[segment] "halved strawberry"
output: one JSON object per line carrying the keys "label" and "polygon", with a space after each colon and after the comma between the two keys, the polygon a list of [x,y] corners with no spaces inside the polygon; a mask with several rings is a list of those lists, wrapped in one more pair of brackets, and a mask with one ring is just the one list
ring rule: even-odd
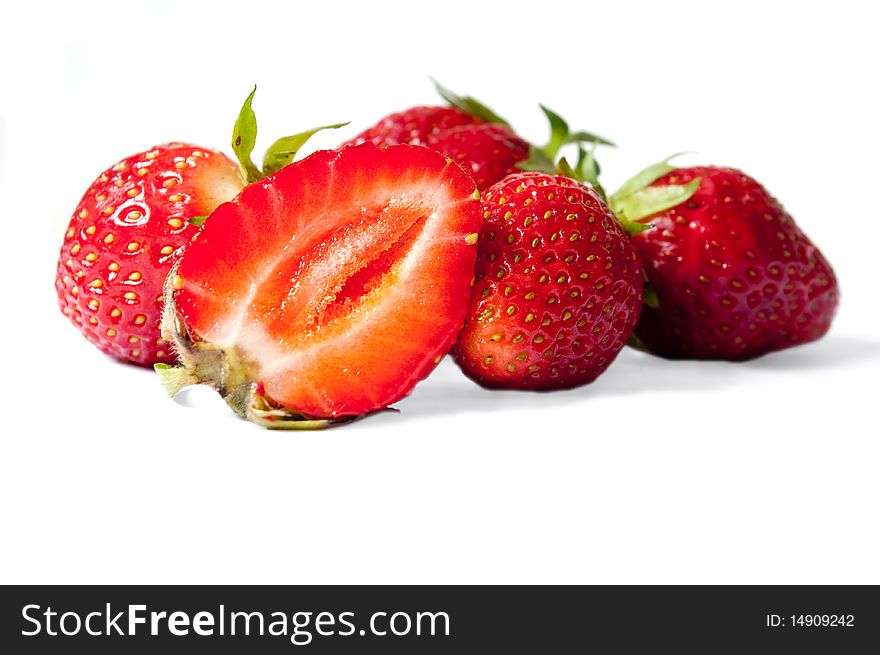
{"label": "halved strawberry", "polygon": [[363,144],[336,151],[321,151],[245,188],[237,198],[214,211],[170,278],[166,290],[165,332],[174,339],[184,368],[159,370],[171,390],[199,381],[217,389],[235,411],[270,427],[314,427],[316,422],[298,420],[360,416],[398,401],[432,370],[454,341],[467,308],[476,254],[476,243],[482,220],[473,181],[450,160],[422,146],[397,145],[385,147]]}

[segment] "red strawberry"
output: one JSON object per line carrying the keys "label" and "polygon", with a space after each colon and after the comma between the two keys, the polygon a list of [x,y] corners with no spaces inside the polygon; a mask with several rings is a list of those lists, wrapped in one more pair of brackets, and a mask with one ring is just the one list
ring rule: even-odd
{"label": "red strawberry", "polygon": [[83,196],[69,223],[57,266],[56,287],[62,312],[102,351],[118,359],[142,365],[175,361],[175,356],[160,333],[159,325],[163,306],[163,283],[173,264],[198,229],[199,219],[238,193],[246,183],[276,170],[291,160],[297,149],[315,130],[277,140],[267,151],[262,172],[249,160],[256,133],[256,122],[251,109],[253,91],[245,102],[233,133],[233,148],[241,161],[240,165],[218,151],[183,143],[164,144],[122,160],[101,174]]}
{"label": "red strawberry", "polygon": [[484,104],[471,97],[457,95],[436,83],[437,92],[452,106],[448,107],[418,106],[402,112],[391,114],[343,145],[355,144],[367,141],[377,145],[405,143],[429,146],[451,158],[473,177],[481,191],[518,169],[555,171],[554,160],[560,148],[569,143],[592,142],[610,144],[607,140],[587,132],[571,133],[566,123],[557,114],[541,106],[551,125],[551,141],[542,148],[533,147],[514,132],[507,121]]}
{"label": "red strawberry", "polygon": [[217,388],[234,410],[270,427],[316,427],[327,423],[301,420],[360,416],[398,401],[432,370],[454,341],[467,307],[481,219],[473,181],[448,159],[425,147],[402,145],[382,147],[364,144],[333,151],[321,151],[245,189],[235,200],[216,208],[184,255],[167,289],[166,329],[176,341],[184,369],[159,368],[171,393],[187,383],[202,382]]}
{"label": "red strawberry", "polygon": [[388,115],[377,123],[342,145],[351,145],[367,142],[377,145],[411,144],[416,145],[426,145],[431,137],[450,128],[481,123],[481,119],[455,107],[427,106],[416,106],[404,111]]}
{"label": "red strawberry", "polygon": [[586,186],[567,177],[537,173],[519,173],[506,178],[485,191],[483,202],[485,224],[480,235],[472,301],[454,355],[465,374],[484,386],[529,389],[559,389],[591,382],[609,366],[630,337],[642,304],[643,269],[627,235],[598,194]]}
{"label": "red strawberry", "polygon": [[516,169],[516,164],[528,158],[529,144],[521,139],[506,125],[498,123],[488,123],[455,107],[430,107],[420,106],[385,117],[374,126],[342,145],[370,142],[377,145],[392,144],[426,145],[451,158],[473,177],[479,189],[484,189]]}
{"label": "red strawberry", "polygon": [[[838,300],[838,285],[829,263],[777,201],[759,183],[738,170],[712,167],[676,168],[663,164],[651,168],[636,187],[651,184],[641,192],[662,193],[671,185],[690,185],[695,192],[685,201],[640,219],[655,226],[636,235],[634,241],[660,305],[645,308],[636,330],[637,337],[648,350],[664,357],[681,358],[743,360],[820,338],[829,328]],[[615,194],[613,204],[626,214],[627,192]]]}
{"label": "red strawberry", "polygon": [[168,143],[124,159],[102,173],[87,191],[74,212],[66,232],[57,267],[56,287],[62,312],[102,351],[121,360],[143,365],[174,361],[174,355],[161,337],[159,327],[162,305],[162,286],[174,260],[198,229],[189,219],[211,212],[216,206],[237,194],[244,184],[237,164],[219,152],[190,144]]}
{"label": "red strawberry", "polygon": [[529,144],[518,137],[506,126],[495,123],[484,123],[473,125],[466,125],[444,130],[431,136],[428,140],[427,145],[451,158],[462,166],[473,177],[478,189],[484,190],[507,175],[518,171],[517,165],[527,159],[529,152]]}

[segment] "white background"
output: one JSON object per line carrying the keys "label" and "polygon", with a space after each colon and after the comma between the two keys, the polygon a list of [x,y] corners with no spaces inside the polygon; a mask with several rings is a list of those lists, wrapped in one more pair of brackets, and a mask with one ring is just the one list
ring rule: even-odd
{"label": "white background", "polygon": [[[877,12],[872,3],[545,2],[527,3],[192,3],[20,3],[5,16],[0,55],[0,195],[2,226],[3,427],[0,460],[0,581],[126,583],[546,582],[559,583],[880,583],[877,381],[880,370],[876,254],[878,165]],[[582,127],[616,139],[621,149],[603,152],[606,185],[612,188],[637,169],[675,151],[696,151],[689,161],[739,166],[766,184],[824,251],[839,273],[843,302],[831,333],[821,342],[742,364],[664,361],[627,350],[604,376],[588,387],[556,394],[487,392],[467,381],[448,360],[392,412],[326,433],[271,433],[238,420],[204,388],[169,401],[150,372],[116,364],[91,348],[58,311],[53,286],[56,253],[71,212],[93,177],[118,159],[174,138],[226,149],[236,111],[254,82],[263,149],[276,135],[349,118],[353,126],[315,139],[314,147],[329,147],[391,111],[435,101],[428,74],[457,90],[478,95],[535,140],[546,136],[536,102],[543,101]]]}

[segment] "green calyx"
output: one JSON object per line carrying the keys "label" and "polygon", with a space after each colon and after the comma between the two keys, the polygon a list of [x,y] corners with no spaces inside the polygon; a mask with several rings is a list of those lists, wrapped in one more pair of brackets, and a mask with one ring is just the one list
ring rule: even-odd
{"label": "green calyx", "polygon": [[[549,123],[550,135],[547,143],[543,146],[530,145],[528,158],[518,165],[522,170],[542,172],[550,174],[558,172],[560,151],[567,145],[577,145],[578,151],[577,166],[573,169],[577,174],[576,179],[600,190],[602,186],[598,184],[599,167],[595,157],[595,149],[597,145],[616,146],[613,142],[587,131],[572,132],[568,124],[560,115],[543,105],[539,105]],[[588,150],[583,144],[591,144]],[[599,192],[604,196],[604,192]]]}
{"label": "green calyx", "polygon": [[[268,429],[283,430],[313,430],[336,426],[353,421],[358,417],[348,417],[341,419],[309,419],[298,413],[273,403],[269,398],[259,392],[258,385],[251,382],[229,389],[223,385],[212,384],[206,379],[201,379],[197,371],[204,368],[204,361],[192,368],[158,363],[153,367],[168,395],[172,398],[187,387],[205,383],[215,388],[223,397],[236,414]],[[217,362],[217,357],[211,357],[210,361]]]}
{"label": "green calyx", "polygon": [[183,389],[189,386],[204,384],[216,390],[237,414],[244,416],[244,406],[254,386],[247,373],[247,368],[234,356],[220,349],[191,338],[182,321],[177,315],[175,293],[177,288],[179,261],[172,266],[163,286],[164,306],[160,324],[162,338],[171,343],[178,360],[179,365],[155,364],[154,369],[169,396],[173,397]]}
{"label": "green calyx", "polygon": [[274,403],[255,388],[252,393],[246,406],[244,415],[247,419],[268,429],[281,430],[310,430],[323,429],[351,422],[359,417],[348,417],[337,419],[310,419]]}
{"label": "green calyx", "polygon": [[[577,170],[580,171],[579,181],[585,182],[599,190],[598,181],[599,168],[594,156],[595,145],[615,146],[612,142],[602,137],[587,131],[571,131],[568,123],[556,112],[541,104],[540,108],[549,122],[550,134],[548,142],[541,147],[530,143],[528,158],[518,163],[518,169],[552,174],[557,172],[558,158],[560,151],[566,146],[576,144],[579,152]],[[501,124],[510,128],[510,123],[483,103],[470,96],[459,96],[432,79],[439,95],[450,104],[484,121]],[[583,148],[584,144],[592,144],[589,150]]]}
{"label": "green calyx", "polygon": [[582,145],[578,145],[578,157],[575,167],[571,166],[565,157],[561,157],[557,163],[554,170],[545,171],[558,174],[589,185],[599,194],[601,198],[607,202],[605,191],[599,181],[599,175],[600,171],[598,163],[595,158],[595,148],[598,142],[594,142],[592,146],[589,150],[584,149]]}
{"label": "green calyx", "polygon": [[[619,189],[608,198],[609,207],[620,221],[627,233],[631,236],[653,227],[650,223],[643,223],[643,219],[676,206],[690,199],[700,186],[701,178],[697,177],[686,184],[674,184],[653,187],[652,183],[676,169],[669,161],[684,153],[678,153],[645,168],[624,182]],[[659,308],[660,302],[656,291],[645,273],[643,304],[647,307],[655,309]],[[646,350],[633,334],[627,344],[637,349]]]}
{"label": "green calyx", "polygon": [[232,350],[228,351],[197,340],[190,336],[177,314],[175,298],[175,282],[179,265],[175,263],[166,279],[164,287],[164,307],[161,322],[162,337],[171,343],[179,361],[177,366],[160,363],[153,365],[158,377],[169,396],[173,398],[186,387],[202,384],[210,387],[220,394],[230,408],[239,416],[270,429],[289,429],[304,430],[321,429],[349,422],[358,417],[348,417],[336,419],[311,419],[276,403],[263,392],[262,385],[253,380],[249,372],[250,366]]}
{"label": "green calyx", "polygon": [[487,122],[500,124],[510,127],[509,122],[503,118],[483,103],[473,97],[467,96],[459,96],[432,78],[431,79],[437,92],[448,104],[482,120]]}
{"label": "green calyx", "polygon": [[348,125],[348,122],[334,124],[317,127],[297,134],[277,139],[265,152],[262,162],[262,169],[257,167],[252,160],[252,153],[255,146],[257,133],[257,123],[255,114],[252,108],[252,103],[256,90],[256,85],[243,104],[234,126],[232,137],[232,148],[239,162],[243,177],[250,184],[276,172],[293,161],[299,149],[317,132],[327,129],[335,129]]}
{"label": "green calyx", "polygon": [[541,153],[551,162],[555,161],[561,148],[566,145],[588,143],[615,146],[612,142],[600,136],[584,131],[571,132],[569,125],[560,115],[541,104],[539,105],[549,122],[550,128],[550,137],[546,145],[541,149]]}
{"label": "green calyx", "polygon": [[643,304],[654,309],[659,308],[660,304],[656,291],[647,278],[647,274],[645,277],[643,295]]}
{"label": "green calyx", "polygon": [[163,363],[155,363],[154,369],[163,387],[170,398],[175,397],[180,391],[189,386],[198,384],[198,379],[192,372],[183,367],[178,367]]}
{"label": "green calyx", "polygon": [[667,158],[644,169],[623,183],[619,189],[608,198],[610,208],[622,221],[629,231],[630,227],[636,232],[648,229],[651,225],[639,222],[640,220],[673,207],[689,199],[700,186],[701,178],[696,178],[683,185],[649,186],[655,181],[677,168],[668,162],[683,153],[678,153]]}

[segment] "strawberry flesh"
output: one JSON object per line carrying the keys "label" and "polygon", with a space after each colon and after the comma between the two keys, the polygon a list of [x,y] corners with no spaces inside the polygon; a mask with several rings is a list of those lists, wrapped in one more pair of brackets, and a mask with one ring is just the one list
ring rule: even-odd
{"label": "strawberry flesh", "polygon": [[220,206],[208,219],[179,265],[174,298],[177,314],[194,343],[222,350],[245,378],[258,386],[275,403],[312,419],[358,416],[397,402],[433,369],[455,340],[467,306],[481,220],[473,182],[452,162],[426,147],[401,145],[380,148],[365,144],[316,153],[248,187],[233,201]]}

